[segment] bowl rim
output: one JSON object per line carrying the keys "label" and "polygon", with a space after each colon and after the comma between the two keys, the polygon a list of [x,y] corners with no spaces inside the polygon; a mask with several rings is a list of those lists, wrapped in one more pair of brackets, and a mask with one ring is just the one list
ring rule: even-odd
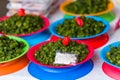
{"label": "bowl rim", "polygon": [[[20,55],[8,60],[2,61],[0,61],[0,65],[2,63],[6,63],[12,61],[13,61],[21,57],[26,54],[29,49],[29,45],[24,39],[14,36],[6,36],[9,37],[11,39],[17,40],[18,41],[22,41],[26,46],[22,49],[25,51],[20,54]],[[1,37],[1,36],[0,35],[0,37]]]}
{"label": "bowl rim", "polygon": [[45,44],[50,42],[54,42],[60,39],[53,39],[55,40],[51,40],[43,42],[31,47],[28,52],[27,55],[28,59],[32,62],[36,64],[44,67],[53,68],[66,68],[78,65],[82,64],[87,61],[91,59],[94,54],[94,50],[92,46],[91,47],[88,43],[78,40],[80,41],[75,41],[78,43],[83,43],[87,45],[88,47],[89,52],[90,51],[86,57],[83,61],[79,62],[75,65],[71,65],[59,66],[55,66],[44,64],[41,63],[36,60],[34,56],[36,50],[39,50],[39,47]]}
{"label": "bowl rim", "polygon": [[[44,24],[43,28],[40,29],[34,32],[29,33],[25,34],[6,34],[2,32],[0,32],[0,34],[8,35],[13,36],[19,36],[20,37],[33,35],[37,33],[42,32],[48,28],[50,24],[49,19],[46,17],[42,15],[39,16],[39,17],[43,19],[44,23]],[[4,21],[6,19],[11,17],[5,16],[3,17],[2,18],[1,16],[0,21]],[[34,16],[38,16],[39,15],[32,15]]]}
{"label": "bowl rim", "polygon": [[74,16],[97,16],[110,12],[114,7],[114,5],[112,1],[110,0],[109,5],[108,3],[108,8],[105,10],[100,12],[89,14],[78,14],[69,12],[65,10],[64,9],[65,6],[73,2],[75,0],[69,0],[64,2],[60,5],[60,9],[63,13]]}
{"label": "bowl rim", "polygon": [[[105,26],[104,30],[100,33],[98,34],[93,35],[84,37],[72,37],[70,38],[75,40],[78,39],[84,40],[82,39],[88,39],[96,37],[104,34],[108,32],[110,28],[110,24],[108,23],[109,22],[99,17],[91,16],[86,16],[87,18],[91,18],[96,20],[97,21],[101,21]],[[64,38],[64,36],[57,34],[56,30],[54,29],[56,28],[58,24],[62,24],[63,23],[65,19],[69,19],[76,18],[75,16],[71,16],[67,18],[62,18],[58,20],[50,25],[49,29],[52,34],[61,38]]]}
{"label": "bowl rim", "polygon": [[108,45],[103,48],[100,53],[100,58],[106,63],[116,68],[119,68],[120,70],[120,66],[118,66],[110,62],[106,57],[107,52],[110,51],[110,46],[117,47],[118,45],[119,43],[120,45],[120,41],[116,42],[115,42]]}

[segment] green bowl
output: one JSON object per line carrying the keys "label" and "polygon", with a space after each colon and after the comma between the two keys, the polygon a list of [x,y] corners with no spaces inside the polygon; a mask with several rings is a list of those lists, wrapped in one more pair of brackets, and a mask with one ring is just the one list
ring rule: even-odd
{"label": "green bowl", "polygon": [[29,49],[29,44],[23,39],[18,37],[12,36],[7,36],[11,39],[15,39],[13,40],[21,41],[26,45],[23,49],[24,53],[23,51],[20,55],[8,60],[2,61],[0,61],[0,63],[4,63],[12,61],[17,59],[21,57],[26,54]]}

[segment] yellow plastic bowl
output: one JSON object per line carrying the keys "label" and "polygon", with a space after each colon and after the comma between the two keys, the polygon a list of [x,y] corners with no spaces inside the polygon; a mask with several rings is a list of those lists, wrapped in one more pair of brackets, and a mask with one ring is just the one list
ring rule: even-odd
{"label": "yellow plastic bowl", "polygon": [[89,14],[77,14],[66,11],[64,9],[65,6],[73,2],[73,0],[68,0],[64,2],[60,5],[60,10],[64,13],[68,15],[77,16],[96,16],[104,14],[110,12],[114,7],[114,5],[112,1],[110,1],[110,3],[108,5],[108,9],[105,10],[101,12]]}

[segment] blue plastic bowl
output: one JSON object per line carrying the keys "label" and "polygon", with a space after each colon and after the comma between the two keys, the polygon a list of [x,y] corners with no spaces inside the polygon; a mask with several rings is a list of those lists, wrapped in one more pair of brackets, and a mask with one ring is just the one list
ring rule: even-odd
{"label": "blue plastic bowl", "polygon": [[107,45],[109,46],[104,47],[100,53],[100,58],[106,63],[114,67],[119,68],[120,68],[120,66],[118,66],[114,64],[111,63],[106,57],[106,53],[110,51],[110,46],[117,47],[118,47],[118,46],[120,43],[120,42],[116,42],[114,43]]}
{"label": "blue plastic bowl", "polygon": [[[99,17],[87,16],[87,18],[92,18],[96,20],[96,21],[100,21],[104,23],[102,24],[105,24],[106,27],[104,29],[101,33],[94,35],[83,37],[72,37],[70,38],[75,40],[78,39],[87,39],[96,37],[104,34],[109,31],[110,27],[109,23],[105,20]],[[62,24],[66,18],[63,18],[59,20],[50,25],[49,30],[50,28],[50,31],[52,34],[61,38],[64,38],[64,36],[58,34],[56,30],[54,29],[56,28],[58,24]],[[69,19],[76,18],[73,16],[71,16],[66,19]]]}

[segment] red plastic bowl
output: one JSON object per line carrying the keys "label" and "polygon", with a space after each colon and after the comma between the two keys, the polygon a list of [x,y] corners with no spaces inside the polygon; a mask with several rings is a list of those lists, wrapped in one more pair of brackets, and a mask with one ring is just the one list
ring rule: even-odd
{"label": "red plastic bowl", "polygon": [[[44,21],[44,27],[41,29],[34,32],[33,32],[26,34],[11,34],[13,36],[27,36],[32,35],[37,33],[42,32],[48,28],[50,24],[49,19],[48,18],[44,16],[40,16]],[[0,21],[4,20],[10,17],[5,16],[1,18],[0,17]],[[0,34],[9,35],[10,35],[10,34],[6,34],[2,32],[0,32]]]}
{"label": "red plastic bowl", "polygon": [[[75,65],[71,65],[59,66],[55,66],[39,63],[41,62],[38,62],[34,56],[36,50],[39,50],[39,48],[47,43],[51,42],[55,42],[59,39],[57,38],[55,39],[54,37],[54,41],[52,38],[52,40],[40,43],[30,48],[27,54],[28,59],[32,62],[41,66],[52,68],[65,68],[75,66]],[[88,44],[82,41],[75,41],[78,43],[83,43],[87,45],[88,47],[89,52],[85,59],[82,61],[77,63],[76,65],[77,65],[82,64],[91,59],[94,54],[94,49]]]}

